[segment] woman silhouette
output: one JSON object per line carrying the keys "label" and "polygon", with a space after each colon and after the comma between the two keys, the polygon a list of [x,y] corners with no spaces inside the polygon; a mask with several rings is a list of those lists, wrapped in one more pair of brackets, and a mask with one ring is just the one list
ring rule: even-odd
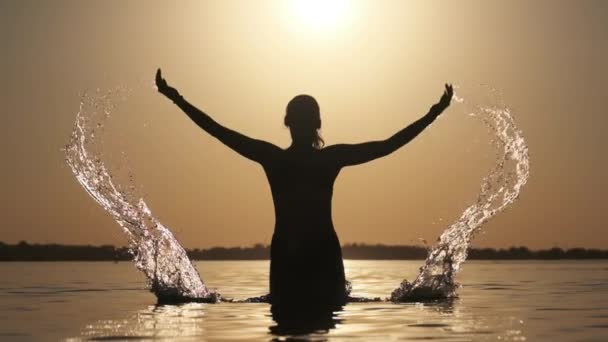
{"label": "woman silhouette", "polygon": [[431,107],[429,113],[387,139],[357,144],[339,144],[326,147],[318,132],[321,127],[320,110],[315,98],[307,95],[296,96],[288,103],[284,123],[290,129],[292,144],[286,150],[267,142],[250,138],[220,125],[209,116],[186,101],[177,90],[169,86],[158,69],[156,76],[158,91],[174,102],[179,107],[201,128],[241,155],[262,165],[270,185],[275,209],[275,227],[271,245],[270,288],[270,301],[272,305],[301,305],[313,302],[336,306],[344,304],[348,298],[340,244],[332,223],[331,203],[335,179],[343,167],[360,164],[388,155],[408,143],[427,127],[449,106],[453,93],[452,86],[447,84],[439,102]]}

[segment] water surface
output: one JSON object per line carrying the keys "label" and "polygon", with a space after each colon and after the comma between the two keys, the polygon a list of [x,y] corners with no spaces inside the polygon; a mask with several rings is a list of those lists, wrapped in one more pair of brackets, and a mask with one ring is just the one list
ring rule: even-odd
{"label": "water surface", "polygon": [[[428,303],[350,303],[334,314],[333,328],[296,337],[311,340],[369,341],[416,340],[466,341],[478,340],[537,341],[608,341],[608,261],[468,261],[458,279],[464,284],[458,299]],[[156,297],[143,288],[145,277],[134,270],[131,262],[76,262],[68,263],[50,262],[16,263],[0,263],[0,341],[111,340],[274,340],[285,340],[291,336],[272,333],[276,324],[271,318],[269,305],[246,303],[193,304],[156,306]],[[263,294],[267,292],[268,261],[215,261],[197,263],[197,268],[203,272],[210,288],[219,288],[226,297],[243,298]],[[347,277],[353,282],[353,295],[384,298],[404,276],[410,280],[417,275],[420,261],[365,261],[345,260]]]}

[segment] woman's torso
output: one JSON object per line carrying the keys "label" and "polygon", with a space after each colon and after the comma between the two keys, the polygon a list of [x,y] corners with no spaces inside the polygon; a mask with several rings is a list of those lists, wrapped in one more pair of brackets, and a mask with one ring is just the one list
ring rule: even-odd
{"label": "woman's torso", "polygon": [[263,165],[271,188],[275,211],[275,235],[305,239],[334,233],[331,204],[332,200],[334,182],[339,172],[339,168],[333,163],[322,150],[313,149],[301,151],[286,149],[271,160]]}

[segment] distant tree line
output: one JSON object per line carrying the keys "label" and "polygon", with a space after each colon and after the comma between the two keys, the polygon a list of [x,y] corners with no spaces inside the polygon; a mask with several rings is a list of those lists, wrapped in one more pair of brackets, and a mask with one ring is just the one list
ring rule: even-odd
{"label": "distant tree line", "polygon": [[96,261],[129,260],[133,259],[126,247],[115,247],[111,245],[94,246],[90,245],[72,245],[50,244],[30,244],[24,241],[12,245],[0,242],[0,261]]}
{"label": "distant tree line", "polygon": [[[132,257],[127,247],[115,247],[111,245],[94,246],[90,245],[31,244],[23,241],[13,245],[0,242],[0,261],[118,261],[131,260]],[[507,249],[479,248],[469,249],[468,259],[485,260],[531,260],[535,259],[544,260],[575,259],[608,259],[608,250],[578,248],[564,249],[556,247],[550,249],[533,251],[525,247],[512,247]],[[342,247],[343,259],[382,260],[422,260],[426,258],[428,252],[427,248],[421,246],[391,245],[346,244]],[[194,260],[268,260],[270,255],[270,247],[260,244],[256,244],[250,247],[214,247],[207,249],[187,249],[188,256]]]}

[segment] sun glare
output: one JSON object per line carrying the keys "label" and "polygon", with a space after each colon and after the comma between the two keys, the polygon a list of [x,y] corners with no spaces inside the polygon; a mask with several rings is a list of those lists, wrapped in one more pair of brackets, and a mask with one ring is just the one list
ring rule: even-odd
{"label": "sun glare", "polygon": [[297,24],[303,25],[310,29],[325,31],[335,28],[344,22],[349,10],[349,1],[345,0],[291,0],[291,10],[295,19],[297,20]]}

